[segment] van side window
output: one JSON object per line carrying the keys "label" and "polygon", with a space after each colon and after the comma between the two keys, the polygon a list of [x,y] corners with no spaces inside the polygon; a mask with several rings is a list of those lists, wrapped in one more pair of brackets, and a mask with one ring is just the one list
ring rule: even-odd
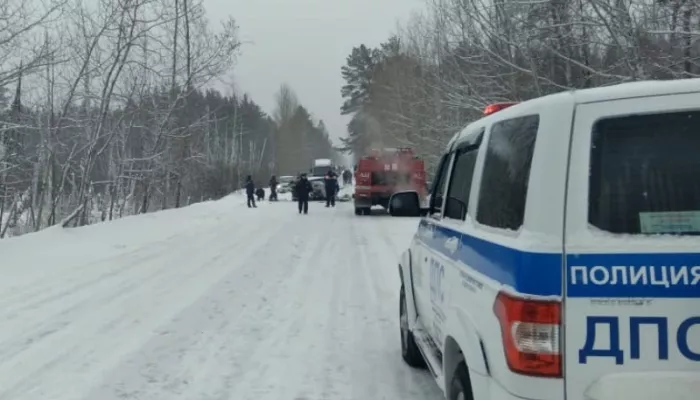
{"label": "van side window", "polygon": [[522,226],[524,218],[525,208],[530,172],[539,122],[539,115],[532,115],[498,122],[492,125],[485,160],[483,173],[479,193],[479,200],[476,220],[482,224],[498,228],[516,230]]}
{"label": "van side window", "polygon": [[433,185],[431,193],[430,206],[431,214],[433,213],[440,212],[443,204],[443,195],[449,168],[449,162],[451,159],[451,153],[444,155],[440,161],[436,176]]}
{"label": "van side window", "polygon": [[613,117],[599,120],[593,125],[590,160],[588,222],[601,230],[617,234],[655,234],[700,235],[700,141],[700,111],[677,111],[662,113]]}
{"label": "van side window", "polygon": [[463,220],[465,219],[469,203],[469,199],[476,160],[479,148],[463,149],[456,153],[454,166],[453,166],[447,198],[445,205],[445,217],[458,220]]}

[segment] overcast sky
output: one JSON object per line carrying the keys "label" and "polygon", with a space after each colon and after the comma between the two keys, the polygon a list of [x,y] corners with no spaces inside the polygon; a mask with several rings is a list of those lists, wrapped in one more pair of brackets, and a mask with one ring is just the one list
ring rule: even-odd
{"label": "overcast sky", "polygon": [[339,71],[352,47],[363,43],[369,46],[375,46],[384,41],[394,32],[398,22],[405,22],[411,14],[421,8],[423,0],[203,0],[213,24],[227,15],[233,16],[239,25],[241,38],[245,43],[233,75],[239,91],[246,92],[270,114],[274,107],[274,96],[281,84],[286,82],[295,90],[301,102],[316,118],[324,120],[334,141],[345,135],[348,118],[340,115],[339,109],[342,102],[339,90],[344,83]]}

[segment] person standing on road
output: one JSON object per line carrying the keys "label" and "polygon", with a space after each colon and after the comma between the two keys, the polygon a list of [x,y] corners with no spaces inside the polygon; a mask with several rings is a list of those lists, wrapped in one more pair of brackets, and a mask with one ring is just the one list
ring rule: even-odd
{"label": "person standing on road", "polygon": [[303,211],[304,214],[308,214],[308,209],[309,195],[313,190],[311,183],[308,180],[306,174],[301,174],[301,175],[294,188],[295,192],[298,202],[298,208],[300,215]]}
{"label": "person standing on road", "polygon": [[245,184],[247,199],[247,204],[248,208],[257,208],[255,201],[254,195],[255,193],[255,187],[254,183],[252,179],[252,176],[248,175],[246,179],[246,184]]}
{"label": "person standing on road", "polygon": [[349,169],[346,169],[343,173],[343,177],[344,185],[348,185],[352,183],[352,174]]}
{"label": "person standing on road", "polygon": [[326,207],[335,207],[335,197],[339,189],[339,185],[338,183],[337,176],[334,172],[330,171],[325,178],[326,205]]}
{"label": "person standing on road", "polygon": [[269,184],[270,190],[269,201],[276,201],[278,200],[277,193],[277,187],[278,183],[275,175],[272,175],[270,179]]}

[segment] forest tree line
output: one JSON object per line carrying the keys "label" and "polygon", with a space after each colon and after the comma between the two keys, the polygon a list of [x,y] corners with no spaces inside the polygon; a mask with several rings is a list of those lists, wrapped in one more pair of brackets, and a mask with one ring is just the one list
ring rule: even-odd
{"label": "forest tree line", "polygon": [[700,3],[686,0],[546,0],[534,2],[507,0],[426,0],[427,11],[416,16],[378,47],[360,45],[354,48],[341,72],[346,84],[340,89],[345,100],[340,112],[351,117],[343,148],[359,156],[372,146],[411,146],[433,167],[449,139],[468,123],[481,117],[486,104],[505,101],[521,101],[565,90],[602,86],[637,80],[690,78],[698,76]]}
{"label": "forest tree line", "polygon": [[77,0],[48,0],[42,1],[0,0],[0,175],[0,238],[36,231],[52,225],[78,226],[222,197],[241,187],[246,175],[252,175],[260,186],[273,174],[292,174],[309,168],[312,158],[338,158],[322,121],[315,120],[286,84],[281,87],[274,116],[267,115],[252,99],[231,89],[227,94],[213,88],[233,69],[242,49],[234,19],[227,19],[219,29],[210,27],[202,0],[136,0],[85,2]]}

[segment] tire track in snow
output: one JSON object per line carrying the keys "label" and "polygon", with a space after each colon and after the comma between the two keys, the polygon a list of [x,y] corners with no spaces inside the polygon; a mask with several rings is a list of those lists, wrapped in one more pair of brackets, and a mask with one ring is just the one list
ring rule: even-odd
{"label": "tire track in snow", "polygon": [[[316,361],[318,338],[317,332],[328,319],[324,311],[323,303],[330,297],[332,288],[319,284],[319,280],[324,281],[324,276],[331,276],[334,258],[326,252],[333,246],[333,229],[337,228],[327,220],[321,218],[333,218],[326,214],[331,211],[321,209],[308,216],[308,222],[301,234],[307,232],[304,248],[294,256],[295,273],[290,279],[289,284],[279,292],[279,299],[273,306],[271,318],[274,322],[274,328],[270,335],[256,343],[255,351],[249,355],[249,369],[235,379],[242,383],[232,388],[226,399],[260,400],[287,399],[302,399],[306,390],[303,379],[308,375],[307,364]],[[318,288],[326,292],[319,299]],[[269,377],[281,377],[277,382]]]}
{"label": "tire track in snow", "polygon": [[[257,348],[253,343],[236,343],[237,338],[260,338],[274,331],[275,326],[268,326],[264,318],[269,311],[267,305],[277,293],[265,289],[283,286],[289,274],[294,272],[294,268],[277,268],[271,271],[263,260],[272,258],[278,262],[284,262],[284,255],[269,251],[288,235],[287,227],[283,225],[266,234],[266,240],[238,254],[229,252],[225,254],[232,260],[239,259],[237,267],[219,279],[206,294],[181,312],[172,320],[160,328],[169,334],[146,343],[136,356],[122,361],[130,366],[128,372],[119,374],[93,390],[87,398],[114,399],[126,396],[130,399],[179,398],[229,398],[225,393],[231,387],[237,372],[246,370],[245,362]],[[262,326],[256,322],[257,317],[261,317]]]}
{"label": "tire track in snow", "polygon": [[[2,380],[2,387],[7,387],[7,391],[0,390],[0,399],[15,398],[17,394],[25,391],[36,392],[39,388],[49,386],[54,383],[61,388],[60,382],[45,378],[58,365],[68,365],[81,372],[73,372],[71,378],[81,381],[86,375],[95,374],[91,365],[104,364],[106,358],[104,351],[109,347],[101,347],[100,344],[109,346],[110,341],[119,344],[125,340],[118,336],[111,340],[109,336],[99,336],[86,344],[75,339],[92,333],[97,334],[110,331],[113,336],[117,323],[125,320],[134,322],[122,327],[123,334],[143,340],[133,331],[143,331],[144,337],[148,337],[148,317],[157,321],[163,318],[148,312],[156,305],[167,311],[172,308],[172,304],[152,303],[141,304],[143,300],[148,301],[179,287],[178,283],[197,276],[201,271],[186,262],[188,254],[192,255],[192,249],[187,246],[177,246],[178,251],[167,253],[165,258],[157,259],[158,266],[144,279],[143,275],[135,274],[119,285],[113,284],[111,291],[96,291],[100,296],[93,298],[88,295],[74,310],[76,315],[62,315],[64,319],[50,335],[41,336],[39,341],[29,343],[22,349],[24,353],[16,363],[0,358],[0,376],[7,376],[6,372],[13,370],[18,363],[29,362],[37,365],[35,369],[11,386],[7,379]],[[208,243],[220,237],[223,232],[214,232],[189,241],[188,245],[205,249]],[[147,270],[152,268],[144,264],[128,267],[127,271]],[[218,254],[200,265],[205,266],[219,259]],[[104,322],[102,315],[118,315]],[[142,290],[139,296],[134,296],[134,291]],[[49,360],[38,361],[44,359],[50,354]],[[58,394],[49,398],[60,398]],[[148,287],[153,282],[156,287]],[[91,305],[93,310],[86,310]]]}
{"label": "tire track in snow", "polygon": [[322,221],[326,226],[321,245],[315,251],[313,260],[317,260],[306,272],[305,276],[300,283],[308,288],[305,292],[306,297],[297,318],[299,332],[297,336],[287,338],[284,345],[291,357],[291,362],[300,366],[288,380],[286,385],[278,385],[275,391],[266,396],[268,400],[277,399],[283,396],[297,400],[326,399],[343,399],[349,389],[347,375],[342,372],[345,366],[341,350],[347,332],[343,331],[339,323],[339,306],[344,302],[343,293],[352,272],[346,268],[354,260],[343,252],[346,237],[344,227],[338,223],[338,211],[330,209]]}
{"label": "tire track in snow", "polygon": [[[0,358],[0,371],[10,378],[0,380],[0,400],[20,398],[63,400],[140,400],[382,400],[439,399],[439,393],[429,374],[406,367],[400,359],[398,324],[398,281],[394,246],[390,246],[391,217],[355,217],[347,203],[328,210],[314,202],[310,216],[297,216],[294,203],[266,204],[255,210],[199,228],[180,239],[169,239],[162,247],[150,245],[148,252],[153,258],[140,259],[145,253],[123,255],[139,266],[124,266],[121,274],[104,278],[69,295],[27,310],[25,322],[36,330],[40,312],[68,310],[72,305],[81,307],[62,316],[71,323],[45,338],[38,339],[9,363]],[[54,294],[71,285],[82,284],[111,268],[109,258],[98,265],[65,267],[55,289],[45,286]],[[26,292],[7,304],[18,308],[33,303],[50,293],[34,290],[31,297]],[[216,206],[216,214],[226,215],[228,208]],[[14,330],[14,339],[27,337]],[[8,367],[15,362],[16,371]]]}
{"label": "tire track in snow", "polygon": [[[45,269],[42,269],[40,277],[30,274],[25,275],[28,279],[7,288],[2,288],[2,295],[0,295],[0,310],[6,310],[8,305],[19,305],[23,306],[34,298],[40,298],[38,305],[45,301],[51,301],[55,299],[56,292],[60,293],[78,289],[76,286],[67,288],[56,285],[56,281],[65,280],[65,274],[77,275],[78,278],[83,278],[83,273],[93,271],[96,266],[118,262],[123,265],[125,258],[134,258],[131,260],[136,262],[163,252],[163,246],[168,246],[175,240],[193,235],[191,231],[184,231],[169,236],[163,239],[126,251],[119,251],[109,256],[87,261],[78,261],[76,266],[66,263],[59,265],[47,264]],[[81,242],[71,242],[76,253],[82,251]],[[120,245],[113,245],[112,250]]]}
{"label": "tire track in snow", "polygon": [[[328,308],[330,314],[327,321],[327,325],[323,337],[322,346],[323,352],[322,361],[315,365],[313,379],[321,378],[319,399],[343,399],[344,395],[352,391],[353,383],[348,372],[349,364],[345,358],[355,350],[347,339],[348,332],[352,332],[352,327],[345,315],[347,306],[347,299],[350,298],[351,290],[346,278],[351,275],[355,265],[353,257],[338,257],[339,261],[334,267],[331,289],[332,293]],[[341,249],[351,243],[346,236],[339,242]],[[314,385],[315,381],[310,381],[307,385]]]}
{"label": "tire track in snow", "polygon": [[375,323],[380,313],[378,307],[379,301],[376,291],[372,287],[377,283],[372,281],[369,269],[375,267],[376,260],[372,260],[368,251],[375,234],[372,230],[372,223],[371,218],[358,218],[351,221],[349,225],[351,238],[355,240],[355,268],[351,285],[353,297],[348,299],[349,306],[345,315],[355,331],[350,343],[352,348],[362,349],[362,356],[358,360],[353,360],[354,364],[350,371],[350,375],[353,382],[363,382],[363,384],[352,387],[350,399],[366,398],[381,400],[380,385],[376,362],[376,352],[381,350],[376,347],[376,332],[371,329],[371,325]]}
{"label": "tire track in snow", "polygon": [[[397,398],[442,399],[441,395],[432,378],[427,372],[411,368],[404,364],[401,358],[398,314],[399,286],[397,249],[395,245],[387,243],[387,227],[399,227],[400,220],[385,216],[377,216],[370,218],[356,218],[350,224],[356,236],[368,236],[367,240],[359,244],[362,270],[366,290],[375,292],[371,297],[377,301],[368,307],[376,311],[370,321],[364,321],[371,312],[367,311],[355,316],[358,325],[363,328],[358,337],[375,337],[367,351],[367,368],[357,372],[354,381],[373,382],[371,386],[357,388],[353,393],[353,399],[367,398],[392,400]],[[380,380],[370,371],[383,370]]]}
{"label": "tire track in snow", "polygon": [[[257,309],[259,319],[252,323],[259,335],[246,342],[231,349],[236,355],[236,365],[240,366],[232,373],[228,373],[225,378],[226,388],[214,394],[216,399],[236,399],[240,398],[261,399],[272,390],[269,376],[279,376],[270,371],[270,363],[274,360],[280,346],[284,349],[283,343],[293,337],[298,330],[294,325],[299,314],[297,309],[301,301],[298,296],[302,276],[311,264],[310,259],[321,244],[317,244],[315,239],[310,241],[304,236],[294,236],[296,251],[292,252],[291,260],[284,258],[280,261],[275,257],[269,260],[269,253],[261,259],[261,267],[272,269],[268,272],[282,277],[274,281],[273,287],[263,287],[267,295]],[[296,220],[286,228],[284,236],[289,236],[290,230],[299,234]],[[246,389],[241,390],[242,386],[249,387],[255,395],[250,394]],[[313,232],[316,226],[303,226]],[[252,382],[251,386],[241,385],[241,382]],[[289,374],[292,370],[287,369],[284,373]],[[303,216],[291,218],[308,218]],[[241,352],[240,346],[246,350]],[[255,380],[262,377],[260,381]]]}
{"label": "tire track in snow", "polygon": [[[92,288],[92,285],[105,279],[122,273],[143,262],[158,256],[170,248],[176,240],[188,241],[194,232],[185,231],[170,236],[162,240],[137,248],[88,262],[82,262],[74,266],[69,263],[56,267],[47,265],[47,272],[40,277],[29,275],[28,279],[20,285],[13,287],[4,296],[0,296],[0,308],[4,313],[0,315],[0,320],[6,320],[15,318],[17,314],[31,310],[50,302],[55,302],[86,288]],[[57,282],[65,282],[69,276],[73,279],[70,285],[57,285]],[[76,251],[80,251],[80,242],[73,242]]]}
{"label": "tire track in snow", "polygon": [[[0,360],[5,364],[18,354],[45,338],[65,328],[78,318],[84,318],[95,311],[95,305],[105,305],[116,299],[130,294],[144,284],[159,277],[163,273],[163,269],[156,269],[147,276],[143,276],[144,264],[148,261],[156,262],[158,254],[146,249],[147,255],[141,255],[133,259],[122,260],[119,265],[103,265],[101,261],[94,265],[94,271],[98,272],[96,279],[88,277],[87,281],[71,287],[74,291],[62,291],[64,297],[53,297],[51,301],[44,301],[32,307],[26,307],[23,314],[17,318],[17,311],[12,311],[15,317],[4,319],[8,321],[15,321],[5,325],[14,328],[0,332]],[[180,246],[175,246],[176,252],[167,254],[174,260],[178,260],[190,251]],[[23,337],[8,341],[7,337],[17,330],[23,331]],[[99,274],[104,268],[110,269],[109,273]],[[40,305],[46,305],[46,308],[40,309]],[[46,315],[52,316],[47,320]],[[60,287],[60,280],[56,285]]]}

